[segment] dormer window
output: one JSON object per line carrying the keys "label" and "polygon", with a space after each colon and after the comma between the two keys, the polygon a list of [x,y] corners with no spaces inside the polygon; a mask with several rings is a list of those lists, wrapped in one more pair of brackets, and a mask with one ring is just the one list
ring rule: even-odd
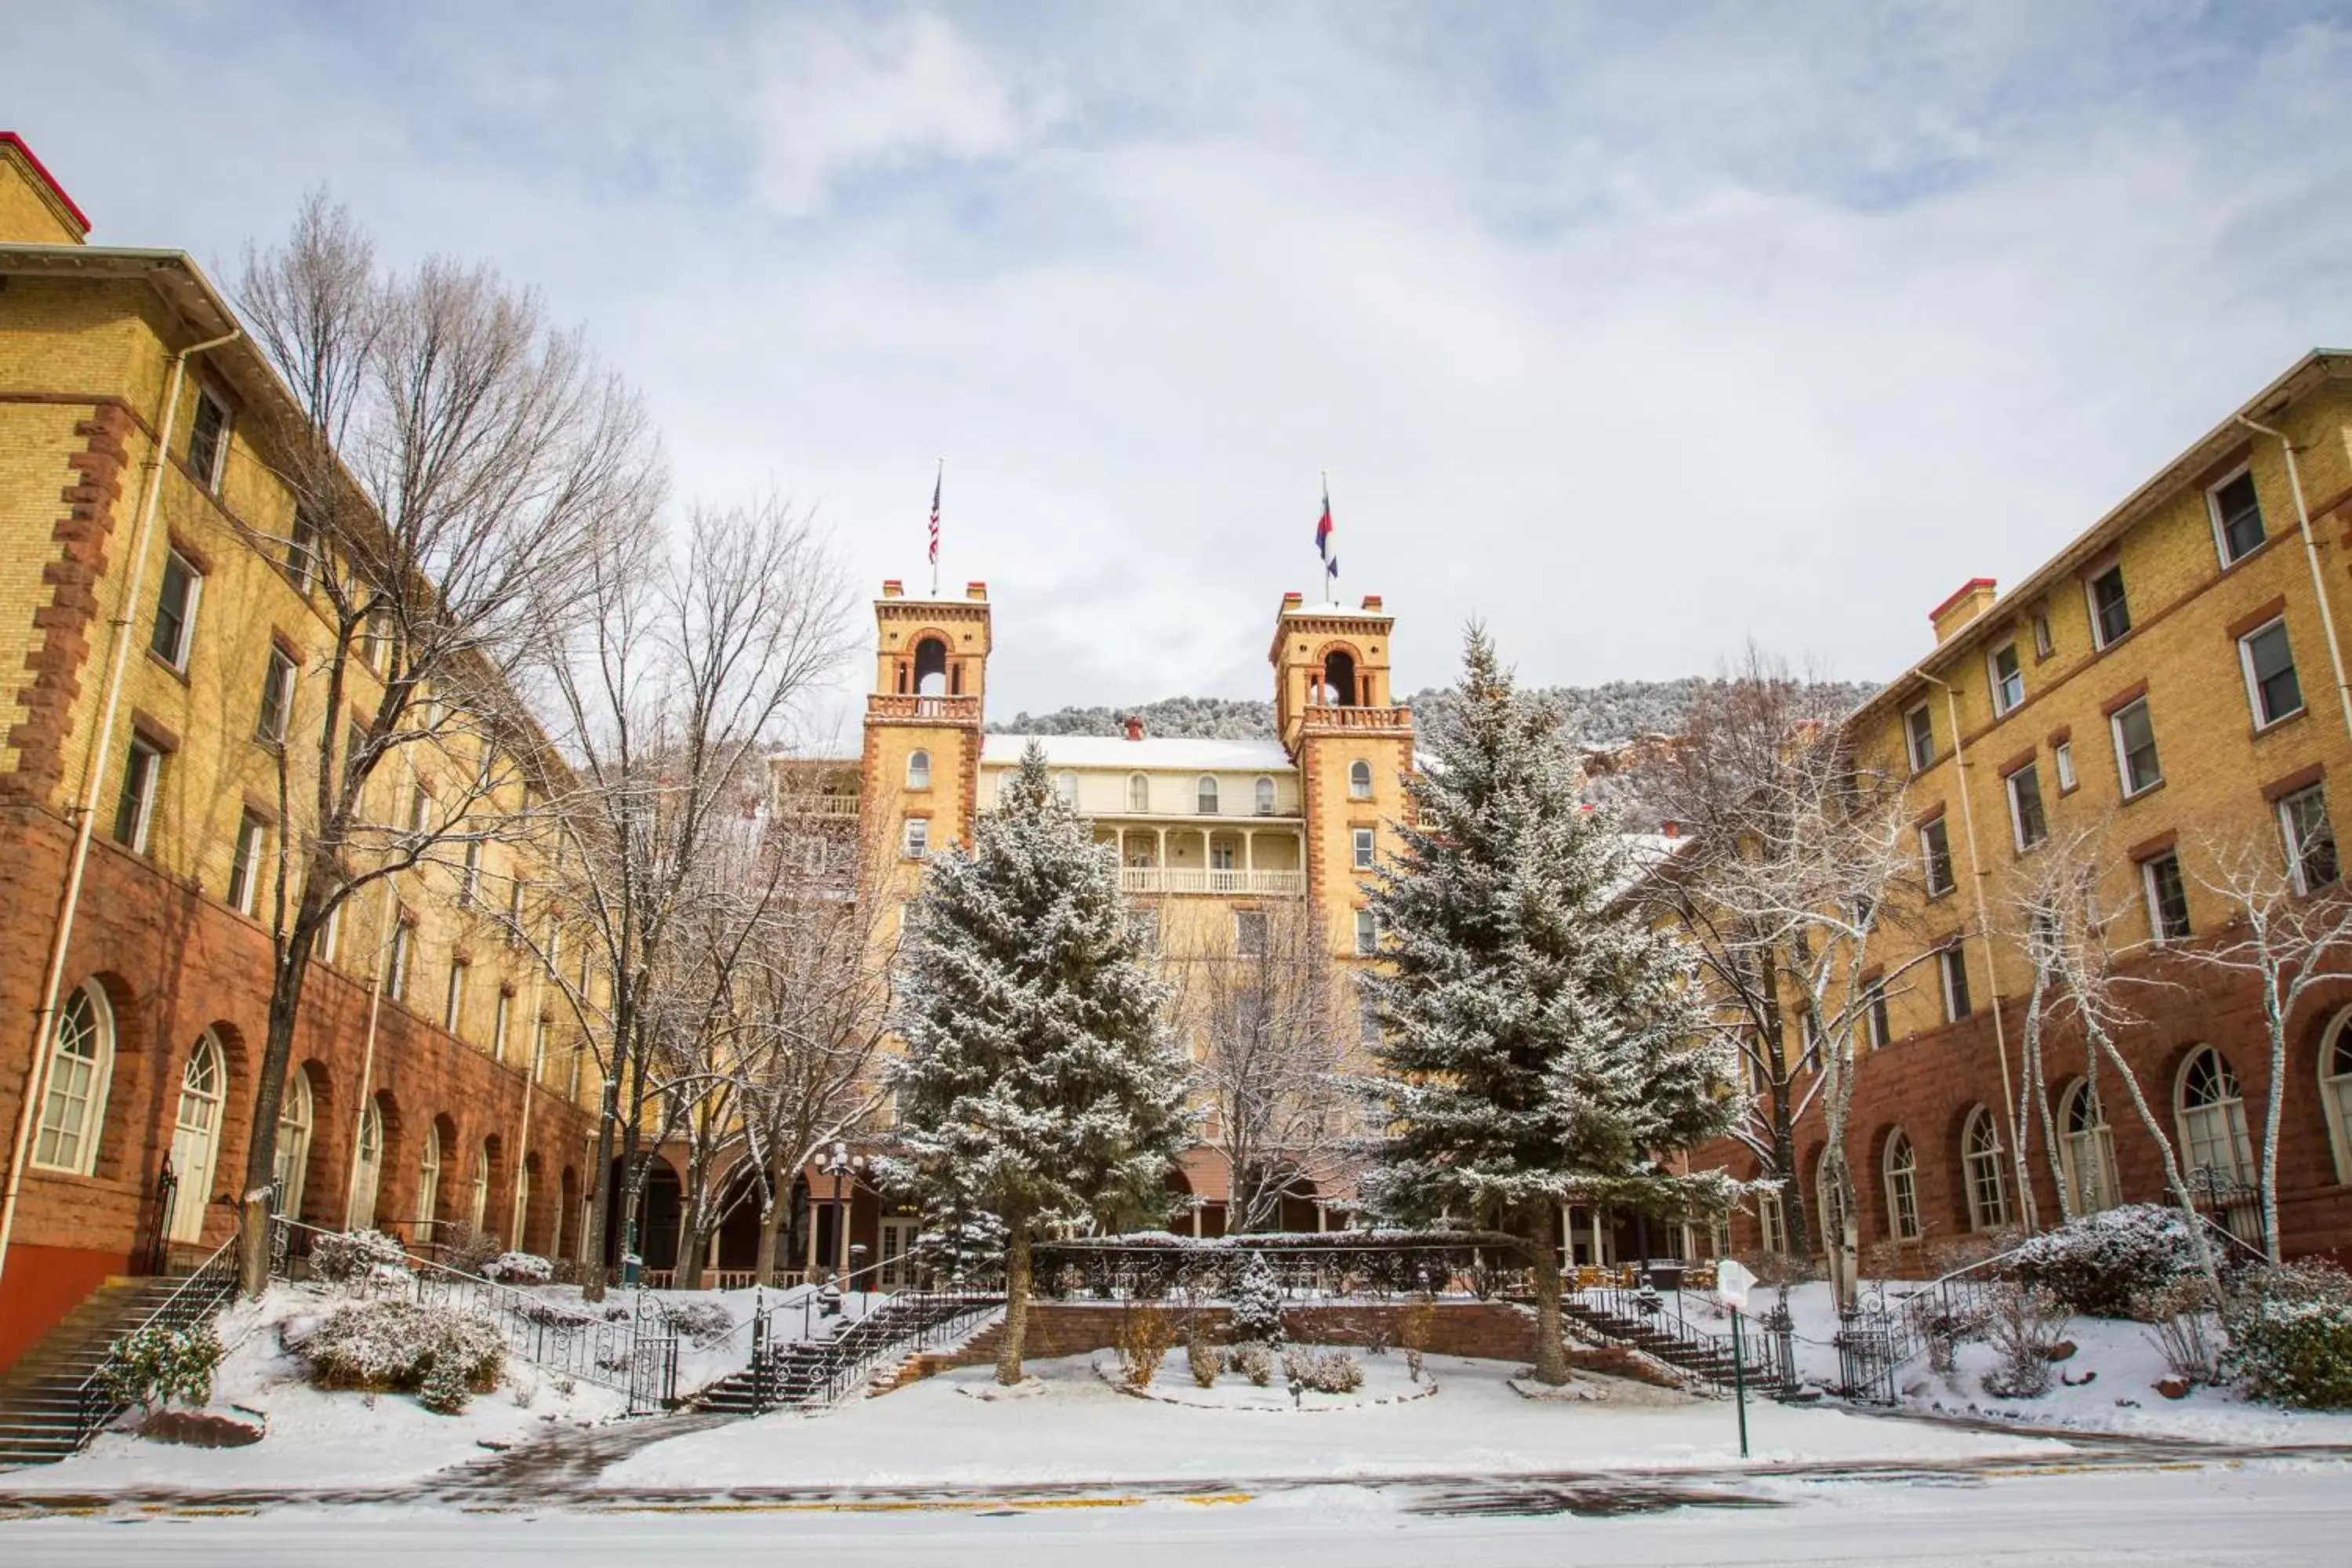
{"label": "dormer window", "polygon": [[1128,781],[1128,809],[1134,813],[1147,813],[1150,808],[1150,783],[1147,775],[1141,773],[1131,773]]}
{"label": "dormer window", "polygon": [[928,750],[916,750],[908,758],[906,787],[909,790],[929,790],[931,786],[931,760]]}
{"label": "dormer window", "polygon": [[1269,816],[1276,814],[1276,784],[1271,777],[1261,776],[1255,781],[1255,815]]}
{"label": "dormer window", "polygon": [[1202,815],[1217,815],[1219,810],[1217,781],[1212,776],[1202,775],[1198,781],[1196,797],[1196,811]]}

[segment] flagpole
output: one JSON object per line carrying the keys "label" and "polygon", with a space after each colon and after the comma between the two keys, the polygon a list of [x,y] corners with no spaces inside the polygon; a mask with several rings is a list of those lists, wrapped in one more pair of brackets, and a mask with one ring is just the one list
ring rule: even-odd
{"label": "flagpole", "polygon": [[939,598],[939,540],[940,501],[942,490],[944,460],[943,456],[939,458],[935,478],[934,503],[930,518],[929,554],[931,570],[930,596],[934,599]]}
{"label": "flagpole", "polygon": [[[1330,558],[1326,574],[1327,605],[1337,605],[1337,581],[1338,577],[1336,558]],[[1321,475],[1323,507],[1325,517],[1330,516],[1328,470],[1323,470]]]}

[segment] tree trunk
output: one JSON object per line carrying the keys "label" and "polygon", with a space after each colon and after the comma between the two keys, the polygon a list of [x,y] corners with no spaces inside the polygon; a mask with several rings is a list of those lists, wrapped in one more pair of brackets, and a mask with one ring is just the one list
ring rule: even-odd
{"label": "tree trunk", "polygon": [[1790,1257],[1801,1259],[1811,1255],[1811,1233],[1802,1184],[1799,1173],[1787,1081],[1783,1079],[1776,1088],[1773,1118],[1774,1166],[1783,1184],[1780,1192],[1786,1244]]}
{"label": "tree trunk", "polygon": [[588,1215],[581,1247],[581,1276],[583,1301],[595,1302],[604,1300],[606,1286],[604,1264],[606,1216],[610,1205],[611,1173],[613,1162],[616,1082],[607,1081],[603,1097]]}
{"label": "tree trunk", "polygon": [[1563,1384],[1569,1380],[1561,1309],[1561,1279],[1556,1235],[1559,1220],[1559,1205],[1548,1200],[1538,1205],[1532,1217],[1533,1242],[1531,1276],[1536,1307],[1536,1342],[1533,1374],[1537,1382],[1550,1385]]}
{"label": "tree trunk", "polygon": [[246,1295],[257,1296],[267,1288],[269,1253],[266,1201],[255,1195],[265,1193],[275,1179],[277,1131],[282,1106],[284,1079],[289,1067],[311,947],[308,930],[299,926],[273,973],[273,989],[268,1006],[264,1050],[257,1074],[244,1181],[238,1194],[242,1232],[239,1252],[239,1287]]}
{"label": "tree trunk", "polygon": [[773,1161],[767,1176],[768,1204],[762,1215],[755,1267],[757,1282],[763,1287],[772,1287],[781,1240],[790,1217],[792,1189],[782,1177],[781,1158]]}
{"label": "tree trunk", "polygon": [[1025,1215],[1015,1217],[1009,1228],[1006,1254],[1006,1303],[1003,1334],[996,1366],[996,1383],[1007,1387],[1018,1384],[1023,1379],[1023,1359],[1031,1279],[1031,1245]]}

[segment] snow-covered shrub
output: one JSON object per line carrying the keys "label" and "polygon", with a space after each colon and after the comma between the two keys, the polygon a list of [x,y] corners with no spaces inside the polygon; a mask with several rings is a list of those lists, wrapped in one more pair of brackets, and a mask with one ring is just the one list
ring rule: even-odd
{"label": "snow-covered shrub", "polygon": [[314,1277],[333,1283],[346,1283],[367,1278],[385,1269],[406,1269],[408,1258],[400,1240],[380,1230],[367,1229],[315,1237],[308,1259]]}
{"label": "snow-covered shrub", "polygon": [[600,1321],[602,1316],[555,1301],[538,1300],[527,1300],[516,1305],[516,1313],[525,1321],[541,1326],[562,1327],[590,1324]]}
{"label": "snow-covered shrub", "polygon": [[546,1284],[551,1281],[554,1270],[553,1263],[544,1257],[528,1252],[510,1250],[500,1254],[483,1266],[482,1276],[495,1281],[520,1285]]}
{"label": "snow-covered shrub", "polygon": [[1252,1256],[1235,1285],[1231,1312],[1232,1334],[1236,1341],[1279,1346],[1286,1342],[1282,1318],[1282,1293],[1279,1279],[1270,1261],[1261,1253]]}
{"label": "snow-covered shrub", "polygon": [[203,1322],[183,1330],[150,1324],[115,1341],[99,1374],[106,1391],[113,1399],[143,1408],[177,1403],[201,1406],[210,1399],[215,1373],[223,1354],[223,1346],[211,1322]]}
{"label": "snow-covered shrub", "polygon": [[1213,1386],[1223,1368],[1223,1358],[1217,1348],[1211,1344],[1203,1329],[1196,1321],[1188,1331],[1186,1342],[1188,1369],[1197,1386],[1204,1389]]}
{"label": "snow-covered shrub", "polygon": [[733,1333],[736,1325],[732,1315],[723,1303],[713,1301],[663,1303],[660,1311],[673,1331],[698,1347],[708,1347]]}
{"label": "snow-covered shrub", "polygon": [[2200,1275],[2189,1275],[2134,1299],[2130,1313],[2148,1325],[2147,1336],[2159,1351],[2173,1376],[2196,1384],[2213,1384],[2220,1382],[2221,1341],[2215,1316],[2216,1303],[2210,1287]]}
{"label": "snow-covered shrub", "polygon": [[417,1390],[417,1402],[425,1408],[443,1415],[458,1415],[466,1408],[472,1393],[463,1368],[453,1359],[436,1359],[425,1372]]}
{"label": "snow-covered shrub", "polygon": [[2076,1218],[2022,1245],[2013,1259],[2011,1271],[2019,1283],[2048,1291],[2072,1311],[2087,1316],[2116,1318],[2128,1316],[2135,1298],[2160,1289],[2198,1268],[2189,1222],[2179,1210],[2158,1205],[2128,1205]]}
{"label": "snow-covered shrub", "polygon": [[480,1275],[488,1264],[505,1251],[499,1237],[463,1222],[450,1222],[436,1226],[435,1237],[440,1261],[446,1266],[461,1272]]}
{"label": "snow-covered shrub", "polygon": [[1174,1323],[1169,1313],[1154,1304],[1131,1304],[1121,1311],[1117,1345],[1121,1362],[1123,1381],[1132,1388],[1149,1387],[1174,1339]]}
{"label": "snow-covered shrub", "polygon": [[2254,1397],[2306,1408],[2328,1409],[2352,1407],[2352,1276],[2325,1259],[2309,1259],[2251,1270],[2239,1283],[2223,1309],[2231,1343],[2221,1364]]}
{"label": "snow-covered shrub", "polygon": [[1405,1360],[1410,1381],[1416,1385],[1422,1381],[1424,1365],[1424,1352],[1419,1346],[1406,1348]]}
{"label": "snow-covered shrub", "polygon": [[2070,1313],[2053,1293],[2033,1287],[2006,1283],[1995,1290],[1989,1323],[1989,1338],[2000,1360],[1983,1378],[1986,1393],[2001,1399],[2032,1399],[2046,1394],[2052,1382],[2051,1355]]}
{"label": "snow-covered shrub", "polygon": [[1268,1386],[1276,1365],[1274,1352],[1266,1344],[1252,1342],[1234,1344],[1226,1352],[1225,1363],[1229,1369],[1245,1377],[1254,1384],[1260,1387]]}
{"label": "snow-covered shrub", "polygon": [[1291,1380],[1315,1391],[1330,1394],[1351,1393],[1361,1387],[1365,1376],[1360,1362],[1343,1350],[1310,1352],[1294,1347],[1284,1353],[1285,1373]]}
{"label": "snow-covered shrub", "polygon": [[497,1385],[507,1346],[497,1326],[484,1319],[397,1298],[342,1304],[292,1345],[310,1364],[320,1387],[422,1392],[429,1376],[438,1368],[443,1396],[452,1378],[473,1392],[488,1392]]}

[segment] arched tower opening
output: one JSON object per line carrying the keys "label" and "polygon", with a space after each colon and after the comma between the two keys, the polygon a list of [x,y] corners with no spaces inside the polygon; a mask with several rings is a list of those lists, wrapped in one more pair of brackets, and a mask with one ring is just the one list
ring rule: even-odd
{"label": "arched tower opening", "polygon": [[1356,706],[1361,701],[1354,655],[1343,648],[1335,648],[1326,655],[1317,689],[1316,700],[1319,704],[1328,706]]}
{"label": "arched tower opening", "polygon": [[939,637],[929,636],[919,640],[914,649],[914,678],[915,694],[922,696],[948,695],[949,650],[946,642]]}

